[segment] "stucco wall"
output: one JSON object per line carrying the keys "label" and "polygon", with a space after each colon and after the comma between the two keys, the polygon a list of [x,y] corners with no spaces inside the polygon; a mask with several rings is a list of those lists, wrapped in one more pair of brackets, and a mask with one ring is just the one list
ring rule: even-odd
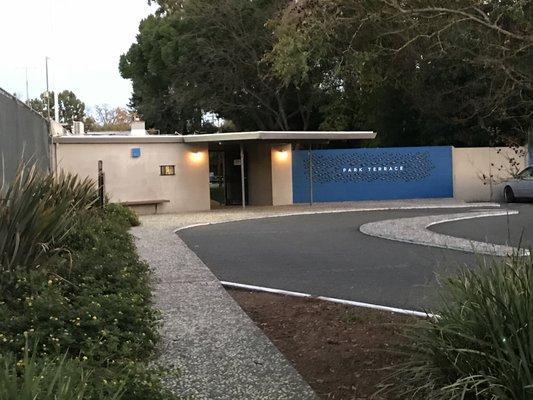
{"label": "stucco wall", "polygon": [[272,205],[286,205],[293,204],[293,193],[292,170],[292,148],[291,144],[285,144],[281,145],[275,145],[271,147],[272,173]]}
{"label": "stucco wall", "polygon": [[275,144],[258,142],[246,146],[246,150],[248,174],[248,188],[249,204],[258,206],[269,205],[287,205],[293,203],[292,186],[292,146],[289,144]]}
{"label": "stucco wall", "polygon": [[[454,198],[467,201],[498,201],[503,199],[503,186],[502,181],[510,177],[512,169],[519,170],[525,167],[526,161],[526,148],[515,149],[509,148],[486,148],[453,148],[453,155],[454,183]],[[511,165],[515,160],[517,164],[514,168]]]}
{"label": "stucco wall", "polygon": [[[205,145],[192,145],[179,143],[56,143],[58,168],[97,180],[97,162],[102,159],[105,175],[106,192],[112,202],[165,199],[171,201],[158,206],[158,212],[177,212],[210,209],[209,176],[209,168],[207,148]],[[160,165],[175,165],[175,176],[160,176]],[[138,159],[131,156],[131,148],[141,148],[141,155]],[[153,212],[153,207],[138,207],[139,212]]]}
{"label": "stucco wall", "polygon": [[248,168],[247,175],[248,182],[247,183],[249,204],[259,206],[272,205],[272,183],[270,146],[266,143],[253,143],[245,147],[246,155],[246,167]]}

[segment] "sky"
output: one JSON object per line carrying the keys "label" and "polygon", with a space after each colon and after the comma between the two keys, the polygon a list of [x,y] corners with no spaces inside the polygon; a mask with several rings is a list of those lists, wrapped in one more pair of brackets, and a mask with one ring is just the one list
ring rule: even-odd
{"label": "sky", "polygon": [[26,70],[28,75],[29,97],[34,98],[46,89],[45,58],[49,57],[49,78],[51,90],[72,90],[90,109],[99,104],[107,104],[111,106],[126,106],[131,96],[131,82],[122,78],[118,70],[119,56],[126,52],[135,40],[140,20],[156,10],[156,5],[149,6],[147,0],[0,0],[0,87],[11,93],[16,93],[22,100],[26,100]]}

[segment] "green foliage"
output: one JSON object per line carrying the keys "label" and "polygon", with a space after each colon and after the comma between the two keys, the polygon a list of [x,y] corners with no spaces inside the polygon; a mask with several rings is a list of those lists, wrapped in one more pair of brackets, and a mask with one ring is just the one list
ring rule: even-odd
{"label": "green foliage", "polygon": [[5,188],[0,206],[0,230],[3,246],[0,282],[0,354],[11,354],[18,360],[22,359],[27,341],[34,345],[36,364],[51,367],[58,364],[57,355],[62,353],[69,362],[78,363],[92,373],[86,377],[90,390],[83,398],[96,399],[113,398],[118,388],[123,388],[124,397],[134,400],[174,398],[163,386],[162,379],[167,374],[176,372],[146,366],[151,361],[158,338],[158,314],[151,306],[150,274],[148,266],[139,260],[128,229],[139,221],[131,211],[119,205],[109,205],[102,209],[93,206],[96,195],[93,184],[66,174],[55,178],[33,169],[22,168],[16,180]]}
{"label": "green foliage", "polygon": [[137,40],[126,54],[121,57],[120,70],[123,77],[132,80],[134,91],[131,105],[143,115],[150,125],[154,125],[167,133],[173,133],[176,129],[181,133],[208,132],[210,127],[203,122],[203,114],[208,112],[230,121],[239,130],[267,130],[312,129],[317,127],[316,116],[321,98],[312,86],[287,84],[272,74],[265,56],[272,48],[273,38],[266,23],[288,4],[286,0],[253,1],[239,0],[222,2],[213,0],[188,0],[183,2],[159,1],[164,12],[149,17],[142,22]]}
{"label": "green foliage", "polygon": [[212,113],[232,122],[236,130],[311,130],[315,129],[352,130],[371,129],[379,132],[376,146],[419,145],[452,145],[465,146],[523,144],[526,130],[530,128],[533,105],[533,39],[532,35],[533,7],[531,1],[421,0],[402,2],[395,0],[268,0],[264,1],[154,0],[160,7],[157,13],[142,22],[137,40],[121,58],[120,69],[123,77],[133,81],[134,93],[131,103],[150,123],[171,134],[176,129],[182,133],[207,132],[212,128],[202,123],[202,114]]}
{"label": "green foliage", "polygon": [[533,398],[533,375],[532,371],[533,355],[533,257],[514,257],[504,261],[492,261],[475,270],[465,269],[459,276],[448,280],[444,305],[439,311],[440,318],[423,322],[414,328],[412,334],[413,343],[408,349],[409,361],[392,377],[402,384],[401,398],[417,398],[441,400],[472,399],[526,400]]}
{"label": "green foliage", "polygon": [[[59,122],[71,126],[73,121],[83,121],[85,118],[85,105],[71,90],[65,90],[59,93],[58,92],[59,115]],[[49,100],[47,97],[46,92],[41,94],[39,98],[31,99],[29,105],[35,110],[45,116],[48,114],[48,101],[50,105],[50,115],[53,119],[55,110],[54,97],[54,92],[49,92]]]}
{"label": "green foliage", "polygon": [[122,396],[122,388],[117,385],[111,390],[103,391],[98,387],[91,384],[91,375],[95,372],[78,361],[69,359],[65,356],[41,358],[37,358],[33,355],[29,356],[26,348],[23,358],[19,360],[10,353],[0,355],[0,400],[82,400],[86,399],[103,400],[119,400]]}
{"label": "green foliage", "polygon": [[81,181],[77,178],[69,174],[61,174],[57,179],[40,171],[35,167],[21,166],[13,182],[0,186],[0,271],[5,271],[20,265],[27,267],[36,266],[46,256],[61,246],[64,238],[74,221],[74,211],[89,208],[96,199],[97,193],[92,182],[88,180]]}
{"label": "green foliage", "polygon": [[462,145],[485,145],[524,140],[524,133],[531,124],[533,85],[532,51],[533,39],[531,35],[533,8],[530,1],[445,1],[421,0],[412,2],[336,0],[303,0],[289,5],[280,17],[271,22],[277,40],[268,58],[276,75],[288,83],[308,83],[321,88],[331,98],[322,109],[324,117],[321,128],[373,129],[379,132],[377,145],[449,144]]}
{"label": "green foliage", "polygon": [[115,203],[111,203],[106,205],[106,214],[109,218],[113,218],[118,220],[127,221],[130,227],[140,226],[140,221],[136,213],[129,208]]}

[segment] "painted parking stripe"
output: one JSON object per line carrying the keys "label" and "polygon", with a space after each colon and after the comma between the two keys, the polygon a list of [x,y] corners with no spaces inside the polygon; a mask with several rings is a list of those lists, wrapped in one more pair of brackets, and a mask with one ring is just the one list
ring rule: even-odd
{"label": "painted parking stripe", "polygon": [[302,298],[309,298],[340,304],[377,310],[425,318],[438,318],[438,315],[430,313],[393,307],[379,305],[368,303],[335,298],[323,296],[315,296],[310,294],[264,287],[225,281],[221,281],[221,283],[224,287],[238,289],[243,289],[253,291],[263,292]]}

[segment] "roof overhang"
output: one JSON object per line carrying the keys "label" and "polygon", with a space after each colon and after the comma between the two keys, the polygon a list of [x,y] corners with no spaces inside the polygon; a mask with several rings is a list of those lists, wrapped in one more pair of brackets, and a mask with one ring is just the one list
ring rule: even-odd
{"label": "roof overhang", "polygon": [[288,142],[307,141],[353,140],[374,139],[377,133],[370,131],[280,131],[257,131],[253,132],[246,132],[224,133],[197,135],[192,135],[182,136],[185,143],[199,143],[222,142],[264,141]]}
{"label": "roof overhang", "polygon": [[154,135],[140,136],[118,135],[80,135],[58,136],[53,138],[54,143],[69,144],[93,143],[91,144],[116,143],[185,143],[198,144],[221,143],[241,143],[250,141],[291,142],[333,141],[374,139],[377,133],[370,131],[256,131],[254,132],[237,132],[194,135]]}

